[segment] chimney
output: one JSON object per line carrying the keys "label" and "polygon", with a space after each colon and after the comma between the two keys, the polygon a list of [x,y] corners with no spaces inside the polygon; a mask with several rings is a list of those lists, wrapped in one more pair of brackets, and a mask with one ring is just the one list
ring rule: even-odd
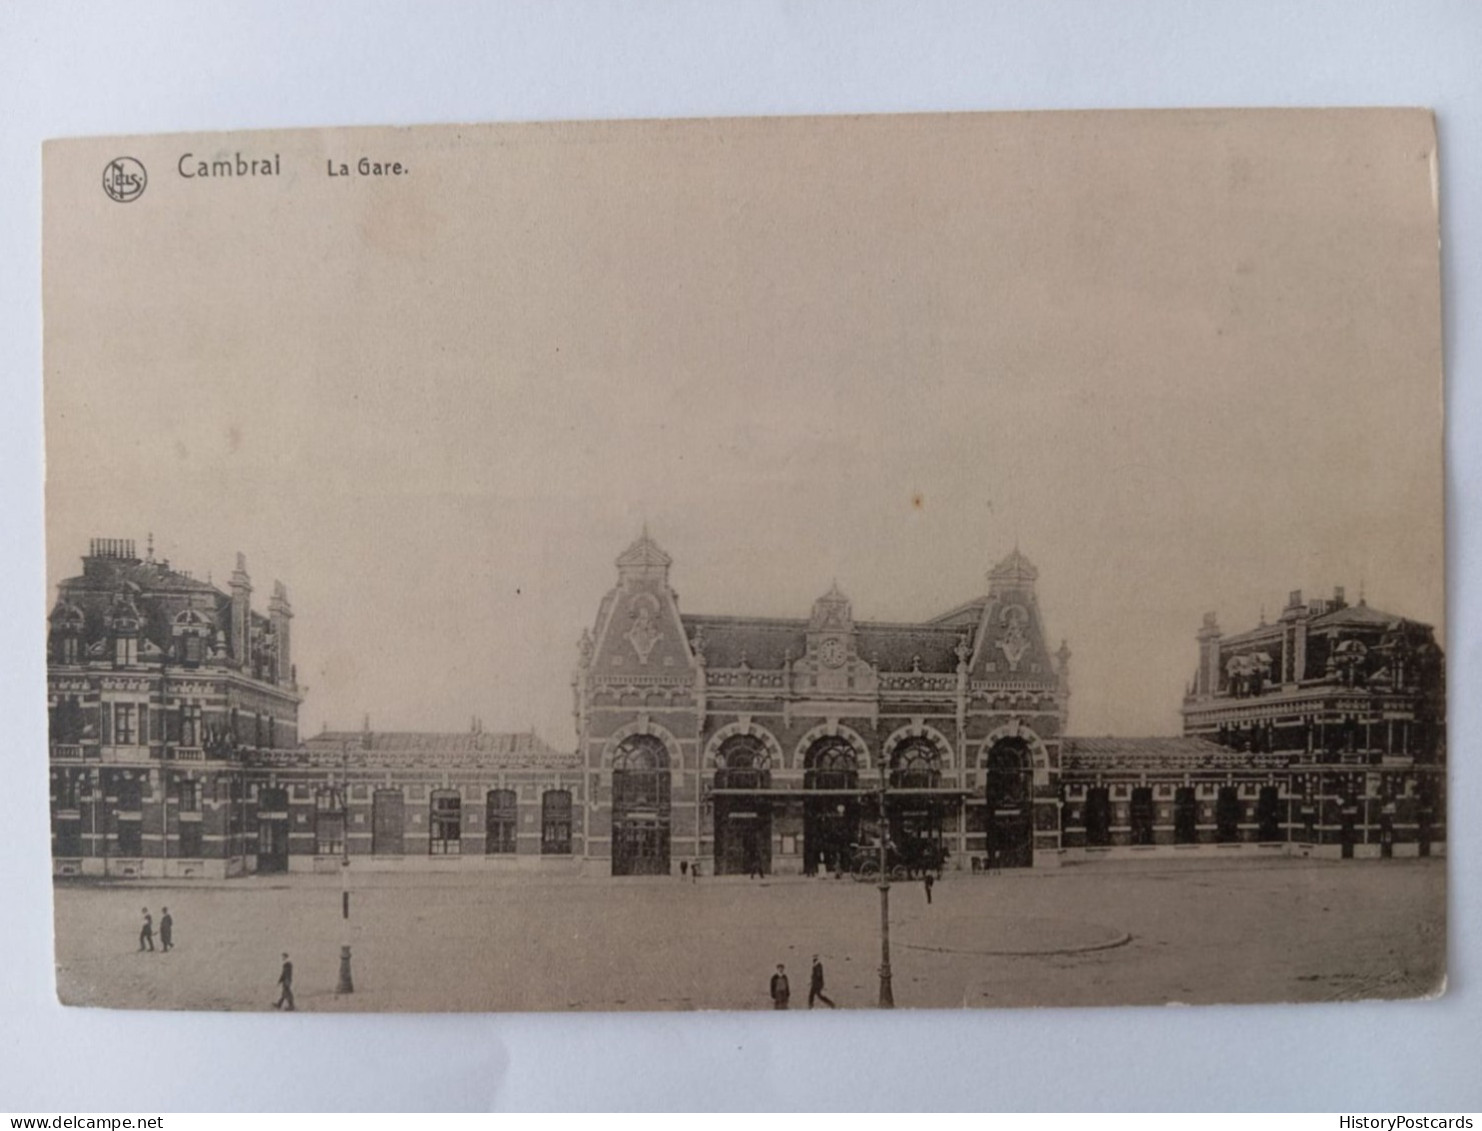
{"label": "chimney", "polygon": [[1338,609],[1347,608],[1345,590],[1344,586],[1335,586],[1332,605],[1333,608]]}
{"label": "chimney", "polygon": [[290,624],[293,615],[286,588],[280,580],[275,580],[268,610],[273,631],[277,644],[276,671],[276,682],[283,686],[291,686],[293,682],[293,671],[291,659]]}
{"label": "chimney", "polygon": [[231,649],[233,661],[244,668],[248,665],[250,658],[250,600],[252,589],[250,579],[246,571],[245,555],[239,551],[236,556],[236,567],[230,578],[232,613],[232,634]]}
{"label": "chimney", "polygon": [[1195,690],[1196,696],[1207,697],[1217,694],[1219,688],[1220,666],[1220,643],[1222,635],[1214,612],[1207,612],[1204,616],[1202,625],[1196,636],[1199,646],[1199,666]]}

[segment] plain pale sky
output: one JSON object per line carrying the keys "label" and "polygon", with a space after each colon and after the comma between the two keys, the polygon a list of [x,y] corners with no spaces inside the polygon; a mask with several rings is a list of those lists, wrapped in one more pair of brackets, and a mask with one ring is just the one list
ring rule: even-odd
{"label": "plain pale sky", "polygon": [[[612,561],[645,523],[675,559],[672,577],[683,611],[801,617],[836,577],[860,619],[924,619],[985,591],[985,571],[1018,544],[1038,567],[1041,610],[1073,652],[1070,730],[1085,734],[1174,733],[1204,611],[1235,632],[1278,612],[1288,590],[1366,589],[1371,605],[1440,625],[1444,619],[1439,275],[1431,119],[1422,112],[1203,111],[666,122],[196,135],[50,143],[45,154],[45,280],[49,585],[76,572],[89,537],[154,537],[157,555],[223,584],[243,550],[263,608],[274,577],[290,587],[304,733],[361,722],[385,729],[536,728],[557,746],[573,742],[569,681],[578,637],[616,576]],[[185,179],[178,158],[237,154],[282,157],[280,178]],[[103,166],[124,152],[150,170],[144,196],[120,206],[100,190]],[[328,178],[325,163],[367,156],[406,163],[403,178]]]}

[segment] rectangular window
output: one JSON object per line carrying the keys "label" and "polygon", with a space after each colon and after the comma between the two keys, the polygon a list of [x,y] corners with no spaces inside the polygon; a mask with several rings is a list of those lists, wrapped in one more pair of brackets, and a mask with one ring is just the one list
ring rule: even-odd
{"label": "rectangular window", "polygon": [[117,820],[116,834],[117,854],[122,857],[135,857],[142,856],[142,821],[137,818],[121,818]]}
{"label": "rectangular window", "polygon": [[135,744],[135,705],[122,703],[114,705],[114,745],[130,746]]}
{"label": "rectangular window", "polygon": [[81,779],[63,771],[54,777],[54,801],[56,809],[66,811],[77,811],[79,806],[80,791],[79,787]]}
{"label": "rectangular window", "polygon": [[185,747],[198,747],[202,745],[201,738],[201,706],[196,703],[183,703],[180,707],[180,744]]}
{"label": "rectangular window", "polygon": [[179,825],[178,853],[180,857],[188,859],[198,859],[202,857],[202,827],[200,821],[184,821]]}
{"label": "rectangular window", "polygon": [[542,854],[570,855],[572,849],[572,794],[566,790],[549,790],[544,793],[542,800]]}
{"label": "rectangular window", "polygon": [[1130,810],[1131,840],[1134,845],[1152,845],[1154,841],[1154,805],[1151,787],[1137,787],[1132,790]]}
{"label": "rectangular window", "polygon": [[176,793],[176,802],[179,811],[194,813],[200,811],[200,786],[198,782],[191,780],[183,779],[177,782]]}
{"label": "rectangular window", "polygon": [[1225,786],[1219,788],[1216,805],[1216,839],[1223,844],[1240,840],[1239,825],[1242,807],[1235,786]]}
{"label": "rectangular window", "polygon": [[1281,818],[1281,806],[1278,788],[1273,785],[1261,786],[1257,808],[1258,832],[1259,839],[1264,842],[1274,842],[1282,839]]}
{"label": "rectangular window", "polygon": [[384,789],[375,791],[373,802],[372,831],[372,853],[378,855],[402,855],[404,850],[404,799],[400,790]]}
{"label": "rectangular window", "polygon": [[431,824],[429,844],[429,855],[452,855],[461,853],[461,800],[457,791],[434,791],[431,801]]}
{"label": "rectangular window", "polygon": [[135,638],[130,636],[115,637],[114,661],[117,666],[130,666],[136,662],[137,652],[137,642]]}
{"label": "rectangular window", "polygon": [[1104,787],[1094,787],[1088,790],[1085,811],[1086,842],[1090,846],[1102,847],[1111,845],[1111,809],[1108,790]]}
{"label": "rectangular window", "polygon": [[507,790],[491,790],[487,795],[486,810],[486,854],[514,854],[517,850],[517,801],[515,791]]}
{"label": "rectangular window", "polygon": [[82,841],[82,821],[76,817],[65,817],[55,820],[55,834],[54,855],[58,857],[79,857],[83,854]]}
{"label": "rectangular window", "polygon": [[1198,819],[1197,804],[1194,787],[1183,786],[1176,789],[1174,807],[1175,843],[1184,844],[1192,844],[1198,841],[1197,823]]}

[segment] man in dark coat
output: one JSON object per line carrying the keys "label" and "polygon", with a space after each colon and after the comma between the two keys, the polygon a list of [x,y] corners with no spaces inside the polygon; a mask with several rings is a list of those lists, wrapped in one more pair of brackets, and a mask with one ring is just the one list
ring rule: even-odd
{"label": "man in dark coat", "polygon": [[831,1008],[837,1008],[835,1003],[824,993],[825,980],[823,967],[819,956],[815,954],[813,957],[809,991],[808,1008],[812,1010],[815,999],[823,1002]]}
{"label": "man in dark coat", "polygon": [[163,907],[160,923],[160,938],[162,946],[162,950],[167,952],[172,949],[172,935],[173,919],[167,907]]}
{"label": "man in dark coat", "polygon": [[789,1009],[790,988],[784,965],[779,963],[770,981],[770,992],[774,1005],[774,1009],[785,1010]]}
{"label": "man in dark coat", "polygon": [[280,997],[273,1008],[282,1009],[286,1006],[286,1011],[295,1011],[295,1005],[292,991],[293,973],[293,967],[288,952],[282,954],[283,962],[278,983],[281,987]]}
{"label": "man in dark coat", "polygon": [[924,876],[924,886],[926,898],[928,905],[932,904],[933,889],[935,881],[934,875],[931,871],[927,871]]}
{"label": "man in dark coat", "polygon": [[147,907],[142,909],[143,921],[139,936],[139,952],[147,950],[153,952],[155,948],[153,940],[153,919]]}

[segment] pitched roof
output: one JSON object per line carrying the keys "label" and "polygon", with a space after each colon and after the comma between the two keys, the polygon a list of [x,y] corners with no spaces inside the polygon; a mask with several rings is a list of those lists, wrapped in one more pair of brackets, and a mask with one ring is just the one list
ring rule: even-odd
{"label": "pitched roof", "polygon": [[1065,770],[1174,770],[1241,768],[1255,765],[1259,756],[1229,748],[1202,738],[1174,736],[1124,737],[1066,737],[1061,741],[1062,763]]}
{"label": "pitched roof", "polygon": [[578,754],[554,749],[535,733],[371,731],[325,731],[303,740],[300,749],[318,761],[329,762],[348,757],[352,762],[369,757],[380,763],[404,762],[455,766],[481,766],[503,768],[539,768],[579,764]]}
{"label": "pitched roof", "polygon": [[1310,622],[1313,627],[1333,627],[1352,626],[1357,627],[1386,626],[1400,622],[1404,618],[1372,608],[1363,602],[1359,604],[1336,609],[1315,618]]}

